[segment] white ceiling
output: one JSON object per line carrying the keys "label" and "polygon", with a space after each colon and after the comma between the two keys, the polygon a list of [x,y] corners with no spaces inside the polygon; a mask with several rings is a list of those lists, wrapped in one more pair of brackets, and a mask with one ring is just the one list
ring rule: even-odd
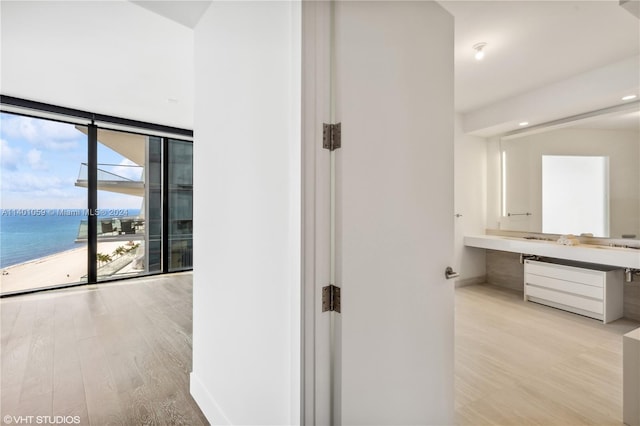
{"label": "white ceiling", "polygon": [[164,0],[160,1],[144,0],[139,1],[129,0],[133,3],[192,29],[196,26],[201,17],[211,4],[211,0],[190,0],[170,1]]}
{"label": "white ceiling", "polygon": [[[2,93],[56,104],[67,98],[63,105],[182,127],[192,127],[193,73],[193,28],[210,4],[210,0],[192,1],[118,1],[104,2],[2,2]],[[530,104],[524,95],[548,87],[560,81],[640,54],[640,20],[618,5],[618,0],[586,1],[463,1],[441,0],[441,4],[455,16],[456,26],[455,59],[456,110],[476,122],[490,115],[493,121],[485,126],[520,120],[505,113],[518,105]],[[536,106],[540,110],[550,110],[562,100],[566,104],[585,103],[584,97],[561,93],[562,97],[548,96]],[[488,43],[485,60],[479,63],[473,59],[472,45],[482,41]],[[601,90],[609,90],[608,80],[599,73]],[[564,109],[563,116],[585,112],[577,106],[575,110]],[[624,82],[617,86],[639,88]],[[534,122],[535,116],[521,117]],[[610,104],[597,104],[598,109]],[[510,130],[503,126],[500,131]]]}
{"label": "white ceiling", "polygon": [[193,31],[128,1],[111,0],[107,1],[0,1],[0,38],[1,42],[0,81],[2,94],[89,111],[184,128],[193,128]]}
{"label": "white ceiling", "polygon": [[631,131],[640,132],[640,111],[634,111],[630,112],[621,112],[621,113],[594,118],[581,123],[574,126],[575,128],[592,129],[617,130]]}
{"label": "white ceiling", "polygon": [[[455,97],[456,111],[463,114],[480,110],[485,107],[599,68],[630,58],[640,53],[640,20],[619,5],[618,0],[605,0],[533,1],[475,0],[471,1],[441,0],[441,4],[455,17]],[[211,1],[130,1],[193,29]],[[576,106],[574,110],[550,111],[544,119],[560,118],[552,114],[559,115],[582,112],[592,108],[609,106],[611,101],[599,94],[600,100],[591,99],[590,105]],[[479,42],[487,42],[485,61],[474,60],[472,46]],[[514,123],[493,127],[493,132],[506,131]],[[611,99],[619,99],[618,93],[612,93]],[[492,130],[486,130],[484,136],[491,134]]]}
{"label": "white ceiling", "polygon": [[[456,110],[463,113],[509,98],[638,54],[640,50],[640,20],[619,5],[617,0],[591,1],[447,1],[439,1],[455,18],[455,98]],[[479,42],[487,42],[486,55],[484,61],[475,61],[472,45]]]}

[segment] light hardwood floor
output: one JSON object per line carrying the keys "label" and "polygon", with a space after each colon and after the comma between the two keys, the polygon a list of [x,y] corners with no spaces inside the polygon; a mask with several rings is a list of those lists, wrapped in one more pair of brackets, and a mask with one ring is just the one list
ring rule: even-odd
{"label": "light hardwood floor", "polygon": [[[81,424],[102,425],[174,424],[201,425],[208,423],[189,394],[188,375],[191,369],[192,295],[192,274],[187,273],[81,288],[1,299],[1,416],[53,415],[80,416]],[[487,285],[475,285],[456,289],[456,413],[458,423],[464,425],[622,425],[622,375],[621,363],[622,335],[640,324],[622,319],[606,326],[591,319],[523,301],[521,293]]]}
{"label": "light hardwood floor", "polygon": [[189,394],[189,377],[192,356],[192,273],[183,273],[94,286],[6,298],[1,299],[1,413],[3,421],[5,416],[79,416],[81,425],[132,425],[151,424],[202,425],[208,423]]}
{"label": "light hardwood floor", "polygon": [[463,425],[542,425],[546,426],[591,425],[622,425],[622,335],[640,325],[640,323],[624,319],[605,325],[595,320],[522,300],[522,293],[489,285],[476,285],[456,289],[456,409],[457,423]]}

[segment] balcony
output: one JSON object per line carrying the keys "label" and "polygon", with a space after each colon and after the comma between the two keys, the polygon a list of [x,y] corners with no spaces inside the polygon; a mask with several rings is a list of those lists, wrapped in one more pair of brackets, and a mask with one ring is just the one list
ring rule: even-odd
{"label": "balcony", "polygon": [[[114,217],[110,218],[98,218],[97,236],[99,241],[103,241],[107,240],[114,241],[127,241],[143,239],[145,234],[145,219],[138,217]],[[85,242],[88,237],[88,220],[81,220],[79,227],[76,242]]]}
{"label": "balcony", "polygon": [[[144,167],[136,165],[102,164],[98,164],[97,177],[98,181],[96,189],[117,193],[142,197],[144,196]],[[75,183],[76,187],[88,188],[88,167],[87,163],[82,163],[79,172],[78,177]]]}

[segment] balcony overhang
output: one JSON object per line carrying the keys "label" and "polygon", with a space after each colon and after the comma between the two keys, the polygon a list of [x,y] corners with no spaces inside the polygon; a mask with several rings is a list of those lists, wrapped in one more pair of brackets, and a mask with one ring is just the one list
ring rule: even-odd
{"label": "balcony overhang", "polygon": [[[128,159],[137,165],[141,166],[145,166],[145,154],[146,140],[147,136],[136,134],[102,129],[98,129],[98,141],[124,157]],[[76,126],[76,129],[85,134],[89,133],[87,126]]]}
{"label": "balcony overhang", "polygon": [[[112,181],[98,180],[97,190],[102,190],[110,192],[123,194],[135,196],[144,197],[144,183],[135,181]],[[75,183],[75,187],[88,188],[88,181],[79,179]]]}

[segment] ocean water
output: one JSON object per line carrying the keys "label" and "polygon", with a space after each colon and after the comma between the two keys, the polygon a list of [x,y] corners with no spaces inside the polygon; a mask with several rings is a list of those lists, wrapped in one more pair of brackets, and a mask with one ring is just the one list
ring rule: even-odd
{"label": "ocean water", "polygon": [[[81,220],[86,220],[86,216],[73,216],[54,214],[55,210],[51,209],[43,209],[39,211],[27,211],[4,209],[0,211],[0,268],[6,267],[51,255],[60,252],[84,246],[85,243],[75,243]],[[136,215],[137,211],[128,210],[130,215]]]}

